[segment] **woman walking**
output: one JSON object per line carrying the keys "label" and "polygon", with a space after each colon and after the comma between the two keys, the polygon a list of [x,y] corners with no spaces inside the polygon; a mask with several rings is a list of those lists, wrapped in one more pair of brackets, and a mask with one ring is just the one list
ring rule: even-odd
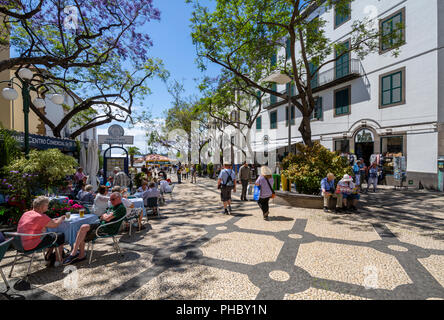
{"label": "woman walking", "polygon": [[269,202],[270,198],[274,198],[274,191],[272,187],[273,182],[271,170],[266,166],[261,166],[261,174],[256,181],[255,185],[260,187],[260,194],[259,198],[258,203],[263,213],[264,220],[268,220],[269,210]]}

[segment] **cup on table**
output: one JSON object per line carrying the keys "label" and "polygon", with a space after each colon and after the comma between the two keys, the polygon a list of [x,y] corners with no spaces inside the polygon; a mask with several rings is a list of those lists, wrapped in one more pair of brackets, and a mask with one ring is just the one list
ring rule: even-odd
{"label": "cup on table", "polygon": [[83,218],[85,213],[85,209],[83,208],[78,210],[80,211],[79,212],[80,218]]}
{"label": "cup on table", "polygon": [[65,215],[66,215],[66,219],[69,220],[71,216],[71,212],[67,211]]}

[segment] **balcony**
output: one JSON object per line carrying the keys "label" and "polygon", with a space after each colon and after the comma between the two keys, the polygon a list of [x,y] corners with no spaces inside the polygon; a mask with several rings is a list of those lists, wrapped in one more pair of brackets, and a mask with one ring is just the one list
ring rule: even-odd
{"label": "balcony", "polygon": [[[320,73],[312,80],[312,89],[313,93],[316,93],[337,85],[343,83],[353,80],[362,76],[364,73],[361,63],[359,59],[350,59],[348,66],[341,66],[337,68],[336,66],[330,69]],[[262,100],[262,107],[265,109],[270,109],[276,107],[285,103],[284,99],[276,96],[276,103],[271,104],[270,100],[270,96]],[[286,90],[278,92],[282,94],[286,94]]]}

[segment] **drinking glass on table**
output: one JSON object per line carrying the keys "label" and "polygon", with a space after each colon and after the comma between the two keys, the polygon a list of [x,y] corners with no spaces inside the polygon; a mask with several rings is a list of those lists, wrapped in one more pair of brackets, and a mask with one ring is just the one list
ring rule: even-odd
{"label": "drinking glass on table", "polygon": [[85,209],[83,208],[78,210],[80,211],[79,212],[80,218],[83,218],[85,213]]}
{"label": "drinking glass on table", "polygon": [[66,219],[69,220],[71,216],[71,212],[67,211],[65,215],[66,215]]}

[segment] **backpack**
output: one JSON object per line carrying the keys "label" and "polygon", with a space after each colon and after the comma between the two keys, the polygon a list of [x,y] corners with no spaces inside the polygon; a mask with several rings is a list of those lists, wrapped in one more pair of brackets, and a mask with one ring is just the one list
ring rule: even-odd
{"label": "backpack", "polygon": [[[234,185],[231,175],[232,171],[230,170],[227,180],[225,184],[222,183],[222,186],[227,187],[234,187]],[[228,171],[229,170],[225,171],[228,172]]]}

